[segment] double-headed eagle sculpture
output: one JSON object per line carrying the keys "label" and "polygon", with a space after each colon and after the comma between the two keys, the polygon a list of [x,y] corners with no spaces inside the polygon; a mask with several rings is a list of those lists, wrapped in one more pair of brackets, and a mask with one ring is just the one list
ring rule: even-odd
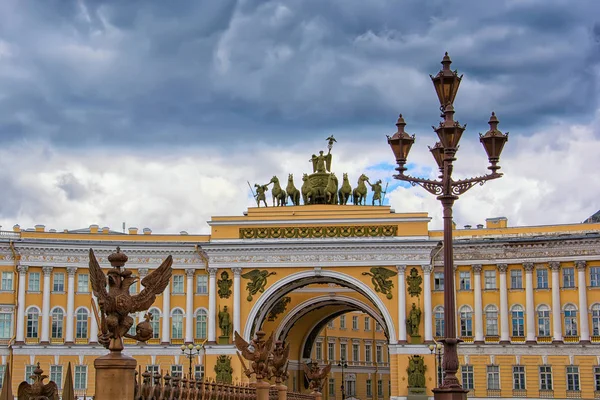
{"label": "double-headed eagle sculpture", "polygon": [[249,378],[252,374],[256,374],[256,379],[260,381],[269,377],[269,358],[273,345],[273,332],[270,336],[268,340],[264,341],[265,332],[259,330],[256,334],[256,339],[252,339],[249,344],[236,331],[234,335],[234,341],[236,348],[240,351],[243,358],[251,362],[251,369],[247,368],[239,353],[237,353],[244,368],[244,372]]}
{"label": "double-headed eagle sculpture", "polygon": [[310,366],[304,363],[303,365],[306,378],[310,381],[310,387],[313,392],[321,392],[326,378],[329,373],[332,366],[331,362],[322,368],[320,368],[317,362],[310,363]]}
{"label": "double-headed eagle sculpture", "polygon": [[118,246],[116,252],[108,256],[108,260],[113,268],[108,271],[107,276],[103,272],[91,248],[89,252],[89,266],[90,278],[94,295],[98,298],[98,303],[100,311],[100,325],[101,333],[98,338],[98,342],[109,350],[116,352],[123,350],[123,337],[143,342],[152,338],[153,332],[150,322],[153,317],[149,314],[145,314],[145,320],[136,326],[136,335],[131,335],[127,333],[135,321],[129,314],[145,311],[154,303],[157,294],[161,294],[169,283],[172,272],[172,255],[168,256],[158,268],[141,280],[144,289],[137,295],[132,296],[129,292],[129,287],[138,281],[138,277],[132,274],[132,271],[123,269],[128,259],[127,255],[121,252]]}
{"label": "double-headed eagle sculpture", "polygon": [[33,371],[33,373],[30,377],[33,381],[32,385],[25,381],[20,384],[17,391],[18,399],[31,400],[59,400],[59,390],[57,385],[55,382],[51,381],[46,384],[43,383],[43,380],[47,379],[49,375],[43,375],[43,371],[40,367],[40,363],[38,361],[37,366]]}

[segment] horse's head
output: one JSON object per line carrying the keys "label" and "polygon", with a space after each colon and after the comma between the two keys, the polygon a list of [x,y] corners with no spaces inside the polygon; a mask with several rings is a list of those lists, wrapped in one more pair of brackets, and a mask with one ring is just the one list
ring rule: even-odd
{"label": "horse's head", "polygon": [[270,181],[270,183],[274,183],[275,184],[279,183],[279,181],[277,177],[275,176],[273,176]]}
{"label": "horse's head", "polygon": [[365,174],[361,174],[360,179],[359,177],[360,181],[365,182],[363,181],[368,181],[369,179]]}
{"label": "horse's head", "polygon": [[348,174],[347,173],[343,173],[343,180],[348,180]]}
{"label": "horse's head", "polygon": [[304,181],[308,180],[308,175],[305,173],[304,172],[302,179]]}
{"label": "horse's head", "polygon": [[288,177],[288,182],[293,182],[293,174],[289,174]]}

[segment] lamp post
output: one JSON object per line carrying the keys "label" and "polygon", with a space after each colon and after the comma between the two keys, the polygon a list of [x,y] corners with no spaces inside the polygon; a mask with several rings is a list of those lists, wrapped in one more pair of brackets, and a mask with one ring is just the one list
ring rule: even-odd
{"label": "lamp post", "polygon": [[344,358],[341,358],[340,362],[338,364],[339,368],[340,366],[342,370],[342,382],[341,386],[342,400],[345,400],[346,396],[345,392],[344,375],[344,369],[348,367],[348,365]]}
{"label": "lamp post", "polygon": [[480,140],[488,156],[490,173],[472,178],[456,180],[452,179],[453,164],[460,139],[466,127],[455,121],[453,103],[462,78],[456,71],[450,71],[451,60],[446,52],[442,62],[443,68],[435,77],[431,76],[441,107],[443,120],[438,127],[433,128],[440,140],[430,150],[439,168],[440,174],[438,180],[418,178],[405,174],[407,157],[416,137],[403,131],[406,124],[401,114],[396,124],[397,132],[387,140],[396,158],[398,174],[393,178],[422,187],[440,200],[443,207],[444,237],[444,307],[445,337],[442,341],[444,347],[443,368],[445,376],[441,385],[433,390],[435,399],[465,399],[467,391],[462,388],[456,376],[459,365],[457,350],[457,345],[461,340],[456,337],[456,328],[452,232],[452,206],[459,196],[477,184],[483,184],[489,180],[500,178],[498,162],[502,149],[508,138],[508,134],[504,134],[496,129],[499,122],[493,112],[489,121],[490,129],[484,135],[480,134]]}
{"label": "lamp post", "polygon": [[442,360],[441,361],[442,353],[442,349],[443,347],[441,343],[436,342],[435,344],[430,344],[428,347],[432,355],[433,354],[434,354],[435,366],[436,376],[436,380],[438,387],[441,387],[442,383],[442,373],[441,375],[439,366],[441,366]]}
{"label": "lamp post", "polygon": [[191,343],[186,346],[187,345],[182,345],[181,348],[182,353],[185,357],[189,359],[189,374],[190,380],[192,376],[192,372],[193,358],[199,354],[202,347],[201,345],[197,345],[195,346]]}

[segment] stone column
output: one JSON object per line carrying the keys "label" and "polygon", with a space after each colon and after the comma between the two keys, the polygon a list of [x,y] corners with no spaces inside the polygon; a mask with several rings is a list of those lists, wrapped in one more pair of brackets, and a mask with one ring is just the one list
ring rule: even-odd
{"label": "stone column", "polygon": [[590,337],[588,315],[587,289],[585,272],[586,270],[586,261],[576,261],[575,263],[578,273],[579,314],[580,318],[580,344],[586,344],[590,343]]}
{"label": "stone column", "polygon": [[525,270],[526,286],[526,343],[531,344],[536,344],[535,321],[535,310],[533,282],[533,278],[534,262],[524,262],[523,265]]}
{"label": "stone column", "polygon": [[16,343],[24,343],[25,335],[25,298],[26,276],[28,266],[19,265],[17,268],[19,276],[17,292],[18,294],[17,321],[16,337],[15,339]]}
{"label": "stone column", "polygon": [[406,298],[405,275],[406,265],[398,265],[396,266],[398,273],[398,290],[397,294],[398,298],[398,324],[399,328],[398,343],[407,343],[406,318]]}
{"label": "stone column", "polygon": [[560,281],[559,276],[560,266],[560,262],[556,261],[552,261],[549,263],[552,273],[552,307],[553,329],[553,343],[563,343],[562,328],[561,308],[560,291]]}
{"label": "stone column", "polygon": [[474,303],[475,325],[475,329],[474,344],[484,344],[483,323],[482,291],[481,278],[482,264],[474,264],[472,267],[474,275]]}
{"label": "stone column", "polygon": [[67,297],[66,328],[65,343],[69,344],[74,342],[74,306],[75,284],[75,275],[77,268],[75,267],[67,267],[67,273],[68,277],[67,282]]}
{"label": "stone column", "polygon": [[193,282],[195,270],[191,268],[185,270],[186,274],[186,282],[187,286],[186,291],[186,319],[185,342],[188,343],[193,343],[193,325],[194,327],[193,318],[194,313],[193,306],[193,296],[194,292],[193,287]]}
{"label": "stone column", "polygon": [[422,265],[423,275],[424,308],[424,331],[425,329],[424,340],[426,342],[433,342],[432,323],[432,319],[431,294],[431,274],[433,267],[432,265]]}
{"label": "stone column", "polygon": [[507,264],[502,263],[497,265],[499,271],[500,279],[500,312],[501,322],[500,326],[501,330],[500,341],[501,344],[506,344],[510,343],[509,321],[508,312],[507,285]]}
{"label": "stone column", "polygon": [[[89,342],[90,344],[94,344],[98,342],[98,329],[99,329],[95,314],[93,310],[91,310],[91,318]],[[99,314],[100,313],[96,296],[92,293],[92,301],[95,305],[97,310]],[[100,314],[97,315],[100,317]]]}
{"label": "stone column", "polygon": [[51,283],[50,276],[51,278],[52,267],[44,266],[46,267],[42,267],[43,275],[42,314],[41,342],[41,344],[45,344],[49,343],[50,331],[50,287]]}
{"label": "stone column", "polygon": [[216,341],[216,294],[217,290],[216,285],[216,278],[217,268],[208,268],[209,276],[209,302],[208,325],[208,342],[215,343]]}
{"label": "stone column", "polygon": [[170,293],[170,282],[165,289],[163,293],[162,319],[162,325],[161,344],[169,344],[170,342]]}
{"label": "stone column", "polygon": [[236,267],[231,269],[234,275],[233,284],[233,331],[241,334],[241,294],[240,290],[241,280],[241,274],[242,268]]}
{"label": "stone column", "polygon": [[[140,292],[145,288],[144,286],[141,282],[148,274],[149,270],[148,268],[139,268],[138,271],[139,278],[140,280]],[[144,321],[145,319],[144,317],[145,313],[143,312],[138,314],[138,318],[140,323]]]}

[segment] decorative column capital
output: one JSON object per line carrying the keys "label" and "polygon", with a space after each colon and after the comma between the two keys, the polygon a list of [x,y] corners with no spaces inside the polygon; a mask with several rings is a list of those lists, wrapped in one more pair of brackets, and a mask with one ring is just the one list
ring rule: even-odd
{"label": "decorative column capital", "polygon": [[549,265],[552,271],[554,271],[558,272],[560,269],[560,262],[558,261],[551,261],[550,260]]}
{"label": "decorative column capital", "polygon": [[210,266],[207,270],[211,278],[212,277],[216,277],[217,272],[217,268],[211,267]]}
{"label": "decorative column capital", "polygon": [[534,263],[532,262],[524,262],[523,264],[524,270],[525,268],[526,273],[532,273],[534,269]]}
{"label": "decorative column capital", "polygon": [[73,277],[75,274],[77,270],[77,267],[67,267],[67,272],[69,277]]}
{"label": "decorative column capital", "polygon": [[474,273],[476,274],[480,274],[482,270],[482,264],[473,264],[472,267]]}
{"label": "decorative column capital", "polygon": [[233,267],[231,269],[234,275],[234,277],[239,277],[241,276],[242,268],[240,267]]}
{"label": "decorative column capital", "polygon": [[577,260],[579,261],[575,261],[575,267],[579,270],[585,270],[587,265],[587,262],[583,260]]}
{"label": "decorative column capital", "polygon": [[423,271],[424,274],[430,274],[432,272],[433,268],[433,266],[429,264],[424,264],[426,265],[421,265],[421,267]]}
{"label": "decorative column capital", "polygon": [[19,274],[24,275],[25,275],[28,270],[28,266],[23,265],[19,265],[17,268]]}
{"label": "decorative column capital", "polygon": [[141,278],[146,277],[144,276],[148,275],[149,269],[147,268],[139,268],[138,271],[138,273],[140,277]]}
{"label": "decorative column capital", "polygon": [[496,265],[498,269],[501,274],[506,274],[508,268],[508,264],[504,263],[500,263]]}
{"label": "decorative column capital", "polygon": [[52,273],[53,267],[51,266],[43,266],[42,269],[44,276],[48,276]]}
{"label": "decorative column capital", "polygon": [[185,273],[188,278],[189,278],[193,277],[195,273],[195,269],[191,268],[187,268],[189,269],[185,269]]}
{"label": "decorative column capital", "polygon": [[400,274],[404,274],[407,266],[405,265],[396,265],[397,271]]}

